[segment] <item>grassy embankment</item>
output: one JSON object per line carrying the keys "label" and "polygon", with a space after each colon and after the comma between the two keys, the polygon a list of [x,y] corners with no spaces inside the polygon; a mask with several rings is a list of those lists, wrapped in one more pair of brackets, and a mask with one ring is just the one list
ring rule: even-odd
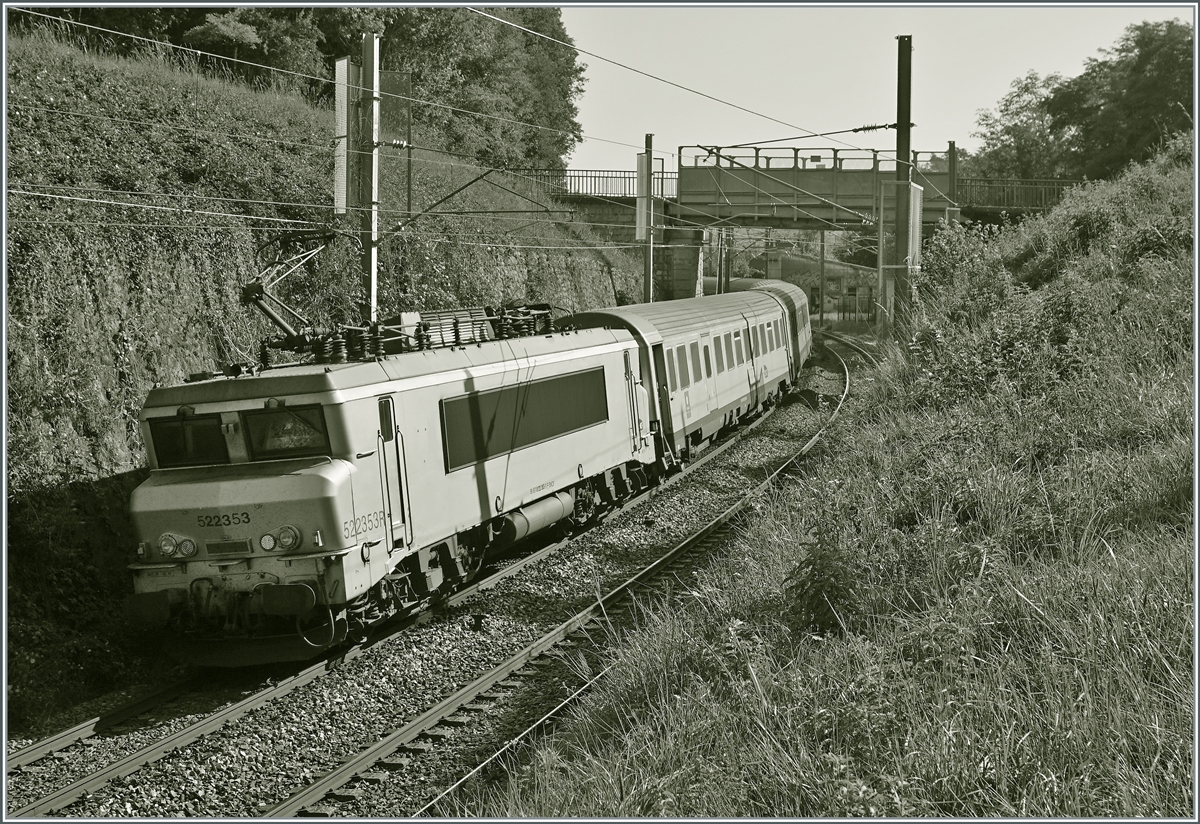
{"label": "grassy embankment", "polygon": [[1193,811],[1193,376],[1192,149],[1190,135],[1117,180],[1077,189],[1050,214],[1000,231],[946,228],[927,245],[919,326],[912,346],[888,348],[882,367],[800,480],[789,481],[758,505],[759,520],[672,603],[648,606],[641,627],[613,650],[614,671],[500,781],[473,784],[446,813],[488,816],[1189,816]]}
{"label": "grassy embankment", "polygon": [[[253,310],[239,305],[239,290],[266,262],[256,248],[293,220],[327,222],[332,195],[332,112],[312,108],[291,95],[256,91],[171,64],[160,57],[114,59],[47,36],[15,37],[8,41],[8,187],[67,199],[10,194],[7,218],[7,438],[8,725],[18,732],[61,708],[141,678],[158,658],[155,640],[131,633],[119,617],[135,543],[127,513],[129,491],[146,476],[137,418],[147,389],[257,354],[257,340],[273,331]],[[382,244],[380,312],[534,300],[574,309],[613,304],[615,293],[637,295],[641,265],[620,254],[569,251],[595,238],[583,227],[548,223],[549,214],[506,214],[497,219],[426,216]],[[318,325],[352,320],[358,286],[357,250],[341,238],[281,285],[282,296]],[[413,209],[424,209],[480,173],[479,169],[442,154],[418,150],[413,175]],[[522,196],[480,182],[441,208],[465,210],[537,209]],[[381,170],[385,228],[405,216],[405,163],[387,151]],[[158,210],[103,205],[95,200],[148,203]],[[437,134],[422,134],[416,144],[438,146]],[[497,176],[510,190],[522,184]]]}

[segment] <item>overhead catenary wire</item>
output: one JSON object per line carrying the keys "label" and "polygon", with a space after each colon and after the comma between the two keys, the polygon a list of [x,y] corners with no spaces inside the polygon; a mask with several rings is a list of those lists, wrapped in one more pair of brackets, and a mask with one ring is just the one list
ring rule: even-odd
{"label": "overhead catenary wire", "polygon": [[[469,233],[405,230],[405,236],[418,236],[432,243],[452,243],[463,246],[499,249],[558,250],[563,251],[586,252],[622,249],[641,249],[644,243],[621,243],[563,244],[547,245],[494,242],[477,242],[454,239],[460,235],[469,237]],[[164,223],[70,220],[51,220],[33,217],[19,217],[8,220],[10,225],[63,226],[88,226],[122,228],[151,228],[189,230],[244,231],[255,228],[278,228],[222,224]],[[690,248],[688,244],[661,244],[656,248]]]}
{"label": "overhead catenary wire", "polygon": [[[173,49],[196,55],[274,72],[288,76],[330,84],[336,83],[334,79],[284,69],[237,58],[233,58],[193,48],[76,21],[26,9],[13,7],[12,11],[17,11],[55,21]],[[560,134],[579,139],[584,139],[632,148],[642,148],[634,144],[603,138],[577,135],[569,131],[457,107],[448,104],[425,100],[392,92],[375,91],[381,96],[401,100],[501,122]]]}
{"label": "overhead catenary wire", "polygon": [[[69,117],[88,117],[139,126],[152,126],[230,138],[245,138],[293,146],[327,149],[325,144],[314,144],[264,137],[257,135],[242,135],[219,132],[194,127],[170,124],[159,121],[136,120],[89,113],[42,107],[24,106],[25,111],[42,111]],[[427,158],[413,157],[414,162],[447,167],[456,167],[460,165],[470,165],[475,169],[482,168],[477,164],[459,164]],[[518,170],[512,170],[496,167],[491,171],[499,171],[544,186],[551,185],[523,174]],[[419,149],[436,153],[469,158],[473,156],[431,147],[413,146]],[[597,199],[624,209],[632,210],[636,207],[614,200],[598,197]],[[386,162],[406,162],[402,159],[385,155],[380,159]],[[705,224],[680,218],[681,222],[699,227]],[[700,210],[695,210],[698,214],[709,217],[716,217]],[[598,226],[612,226],[615,224],[587,224]],[[307,205],[277,203],[274,205]],[[272,203],[268,201],[255,201],[265,204]],[[391,210],[399,215],[403,212]],[[368,154],[365,152],[353,152],[359,154]]]}
{"label": "overhead catenary wire", "polygon": [[469,11],[573,50],[577,52],[611,64],[687,92],[791,128],[815,134],[807,129],[730,102],[678,83],[657,76],[564,42],[516,23],[472,7],[467,7]]}
{"label": "overhead catenary wire", "polygon": [[[88,24],[56,17],[52,15],[43,14],[26,9],[13,9],[46,18],[114,35],[128,37],[132,39],[181,50],[192,54],[203,55],[217,59],[265,69],[287,75],[330,83],[335,82],[330,79],[276,68],[248,61],[225,57],[157,40]],[[383,96],[392,97],[420,104],[435,106],[466,114],[477,115],[481,117],[503,120],[519,124],[539,128],[548,128],[534,124],[522,123],[518,121],[512,121],[492,115],[457,108],[449,105],[386,92],[381,92]],[[743,110],[760,117],[797,129],[802,128],[750,110],[718,99],[699,91],[667,81],[649,74],[613,61],[607,61],[655,79],[717,101]],[[572,48],[574,47],[556,40],[545,35],[524,28],[512,23],[476,10],[471,10],[496,20],[523,30],[535,35],[548,39],[565,46]],[[257,135],[244,135],[245,138],[276,142],[302,146],[310,146],[314,148],[326,148],[315,144],[308,144],[292,141],[284,141],[277,138],[268,138]],[[146,124],[146,121],[135,121],[126,119],[114,118],[101,115],[84,114],[89,116],[108,119],[116,122],[137,123]],[[465,157],[472,156],[429,147],[421,147],[428,151]],[[177,126],[157,123],[165,128],[190,129],[200,132],[213,133],[211,130],[193,129],[193,127]],[[696,216],[714,218],[716,216],[694,207],[690,209]],[[623,208],[633,209],[635,207],[609,199],[600,197],[599,200],[610,202]],[[681,218],[682,222],[697,227],[703,227],[708,225],[697,221]],[[805,214],[813,215],[800,207],[782,200],[780,205],[785,205],[796,209]],[[619,141],[603,141],[636,148],[642,148],[633,144],[623,143]],[[847,228],[827,221],[831,227],[842,231]],[[577,222],[577,225],[610,226],[613,224],[596,224]],[[24,107],[29,110],[56,111],[39,107]],[[580,52],[604,60],[608,59],[579,49]],[[440,162],[435,160],[413,158],[421,162],[432,163]],[[503,170],[510,174],[519,177],[526,177],[518,172]],[[287,219],[275,218],[264,218],[265,220],[280,221]],[[558,131],[565,134],[572,134],[561,130],[554,130],[550,131]],[[536,181],[545,186],[545,182]],[[764,191],[758,187],[753,188]],[[597,138],[584,138],[588,139],[599,139]]]}
{"label": "overhead catenary wire", "polygon": [[[866,131],[882,128],[894,128],[897,124],[889,126],[866,126],[838,132],[829,132],[822,134],[759,112],[641,70],[583,49],[505,19],[471,7],[467,7],[469,11],[544,39],[583,54],[668,85],[744,112],[806,133],[803,137],[830,136],[841,133]],[[909,166],[916,173],[916,168],[911,158],[891,157],[889,152],[880,150],[879,155]],[[867,151],[863,147],[836,138],[832,141],[854,150]],[[948,201],[955,202],[930,182],[931,188]],[[731,148],[741,148],[748,144],[743,144]],[[778,140],[762,142],[779,142]]]}
{"label": "overhead catenary wire", "polygon": [[[10,181],[9,194],[35,196],[42,193],[21,190],[30,188],[89,193],[95,195],[120,195],[195,200],[271,206],[284,206],[317,209],[331,212],[333,204],[270,201],[180,193],[154,192],[145,192],[17,181]],[[560,214],[565,210],[544,208],[536,210],[464,210],[428,212],[432,216],[455,218],[466,218],[475,217],[498,221],[533,223],[556,226],[569,225],[576,227],[627,229],[627,224],[577,220],[545,219],[531,221],[508,215],[523,214]],[[115,201],[104,198],[88,199],[92,203],[135,207],[149,205],[130,201]],[[380,208],[380,215],[406,216],[411,214],[405,210]],[[252,220],[258,217],[253,214],[215,213]],[[166,206],[157,208],[173,211],[187,211],[191,213],[200,213],[190,209]],[[351,211],[366,211],[365,207],[352,207]]]}

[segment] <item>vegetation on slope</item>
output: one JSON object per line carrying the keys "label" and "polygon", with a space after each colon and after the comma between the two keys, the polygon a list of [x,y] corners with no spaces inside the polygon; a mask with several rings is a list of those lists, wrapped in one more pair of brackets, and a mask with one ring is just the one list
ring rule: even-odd
{"label": "vegetation on slope", "polygon": [[[295,224],[354,231],[355,224],[330,222],[333,115],[282,92],[254,91],[161,61],[96,55],[37,33],[8,39],[7,385],[8,721],[18,729],[47,711],[131,679],[131,667],[148,648],[119,620],[134,543],[127,512],[129,491],[145,477],[145,457],[136,420],[148,389],[235,361],[253,360],[259,339],[274,330],[239,300],[240,288],[269,262],[259,248]],[[502,187],[477,182],[440,208],[507,215],[424,215],[384,241],[380,251],[380,316],[407,310],[543,300],[568,310],[610,305],[638,292],[641,267],[618,252],[587,250],[594,239],[586,228],[553,222],[554,204],[519,180],[493,174]],[[280,295],[318,325],[353,321],[360,292],[357,249],[340,236],[310,265],[282,282]],[[414,211],[425,209],[483,171],[443,153],[416,152],[412,182]],[[382,165],[383,226],[391,227],[405,215],[406,164],[393,154]],[[439,145],[440,134],[430,129],[420,135],[422,145]],[[111,205],[131,201],[151,208]]]}
{"label": "vegetation on slope", "polygon": [[477,782],[443,813],[488,816],[1189,816],[1193,810],[1193,451],[1192,135],[1184,135],[1114,181],[1074,190],[1054,212],[1014,227],[945,226],[927,246],[917,332],[909,346],[888,348],[882,366],[806,471],[758,503],[759,520],[675,601],[648,608],[643,626],[612,651],[613,669],[563,722],[496,783]]}
{"label": "vegetation on slope", "polygon": [[[531,168],[563,168],[568,154],[582,137],[575,103],[582,91],[583,70],[557,8],[483,9],[486,14],[511,22],[511,26],[466,8],[430,8],[334,5],[313,7],[111,7],[16,9],[9,16],[10,32],[21,33],[50,26],[93,49],[121,56],[140,54],[166,43],[199,50],[199,65],[218,76],[236,78],[260,88],[302,94],[311,101],[330,101],[334,59],[360,55],[362,34],[380,34],[382,71],[412,74],[415,123],[438,134],[438,147],[462,153],[489,165]],[[80,25],[58,24],[57,17]]]}

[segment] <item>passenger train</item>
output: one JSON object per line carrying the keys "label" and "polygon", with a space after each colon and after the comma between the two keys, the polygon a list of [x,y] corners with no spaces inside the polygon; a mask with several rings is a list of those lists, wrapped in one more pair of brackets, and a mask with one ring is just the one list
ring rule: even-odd
{"label": "passenger train", "polygon": [[185,661],[221,666],[310,658],[387,617],[420,609],[472,578],[489,555],[548,527],[573,528],[590,522],[688,461],[723,430],[775,403],[794,383],[813,346],[805,292],[782,281],[750,281],[728,294],[583,312],[550,323],[548,311],[409,314],[367,329],[346,329],[317,340],[295,335],[271,345],[304,353],[297,362],[273,364],[265,343],[260,363],[149,392],[140,420],[151,472],[132,495],[131,509],[139,540],[127,615],[143,625],[170,628],[175,653]]}

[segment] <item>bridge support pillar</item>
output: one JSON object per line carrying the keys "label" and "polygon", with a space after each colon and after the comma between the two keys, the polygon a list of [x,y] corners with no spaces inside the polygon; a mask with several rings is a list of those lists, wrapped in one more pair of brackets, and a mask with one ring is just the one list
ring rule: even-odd
{"label": "bridge support pillar", "polygon": [[669,258],[669,299],[679,299],[702,296],[703,292],[702,281],[703,264],[704,230],[700,228],[686,228],[668,227],[664,233],[664,243],[668,246]]}

